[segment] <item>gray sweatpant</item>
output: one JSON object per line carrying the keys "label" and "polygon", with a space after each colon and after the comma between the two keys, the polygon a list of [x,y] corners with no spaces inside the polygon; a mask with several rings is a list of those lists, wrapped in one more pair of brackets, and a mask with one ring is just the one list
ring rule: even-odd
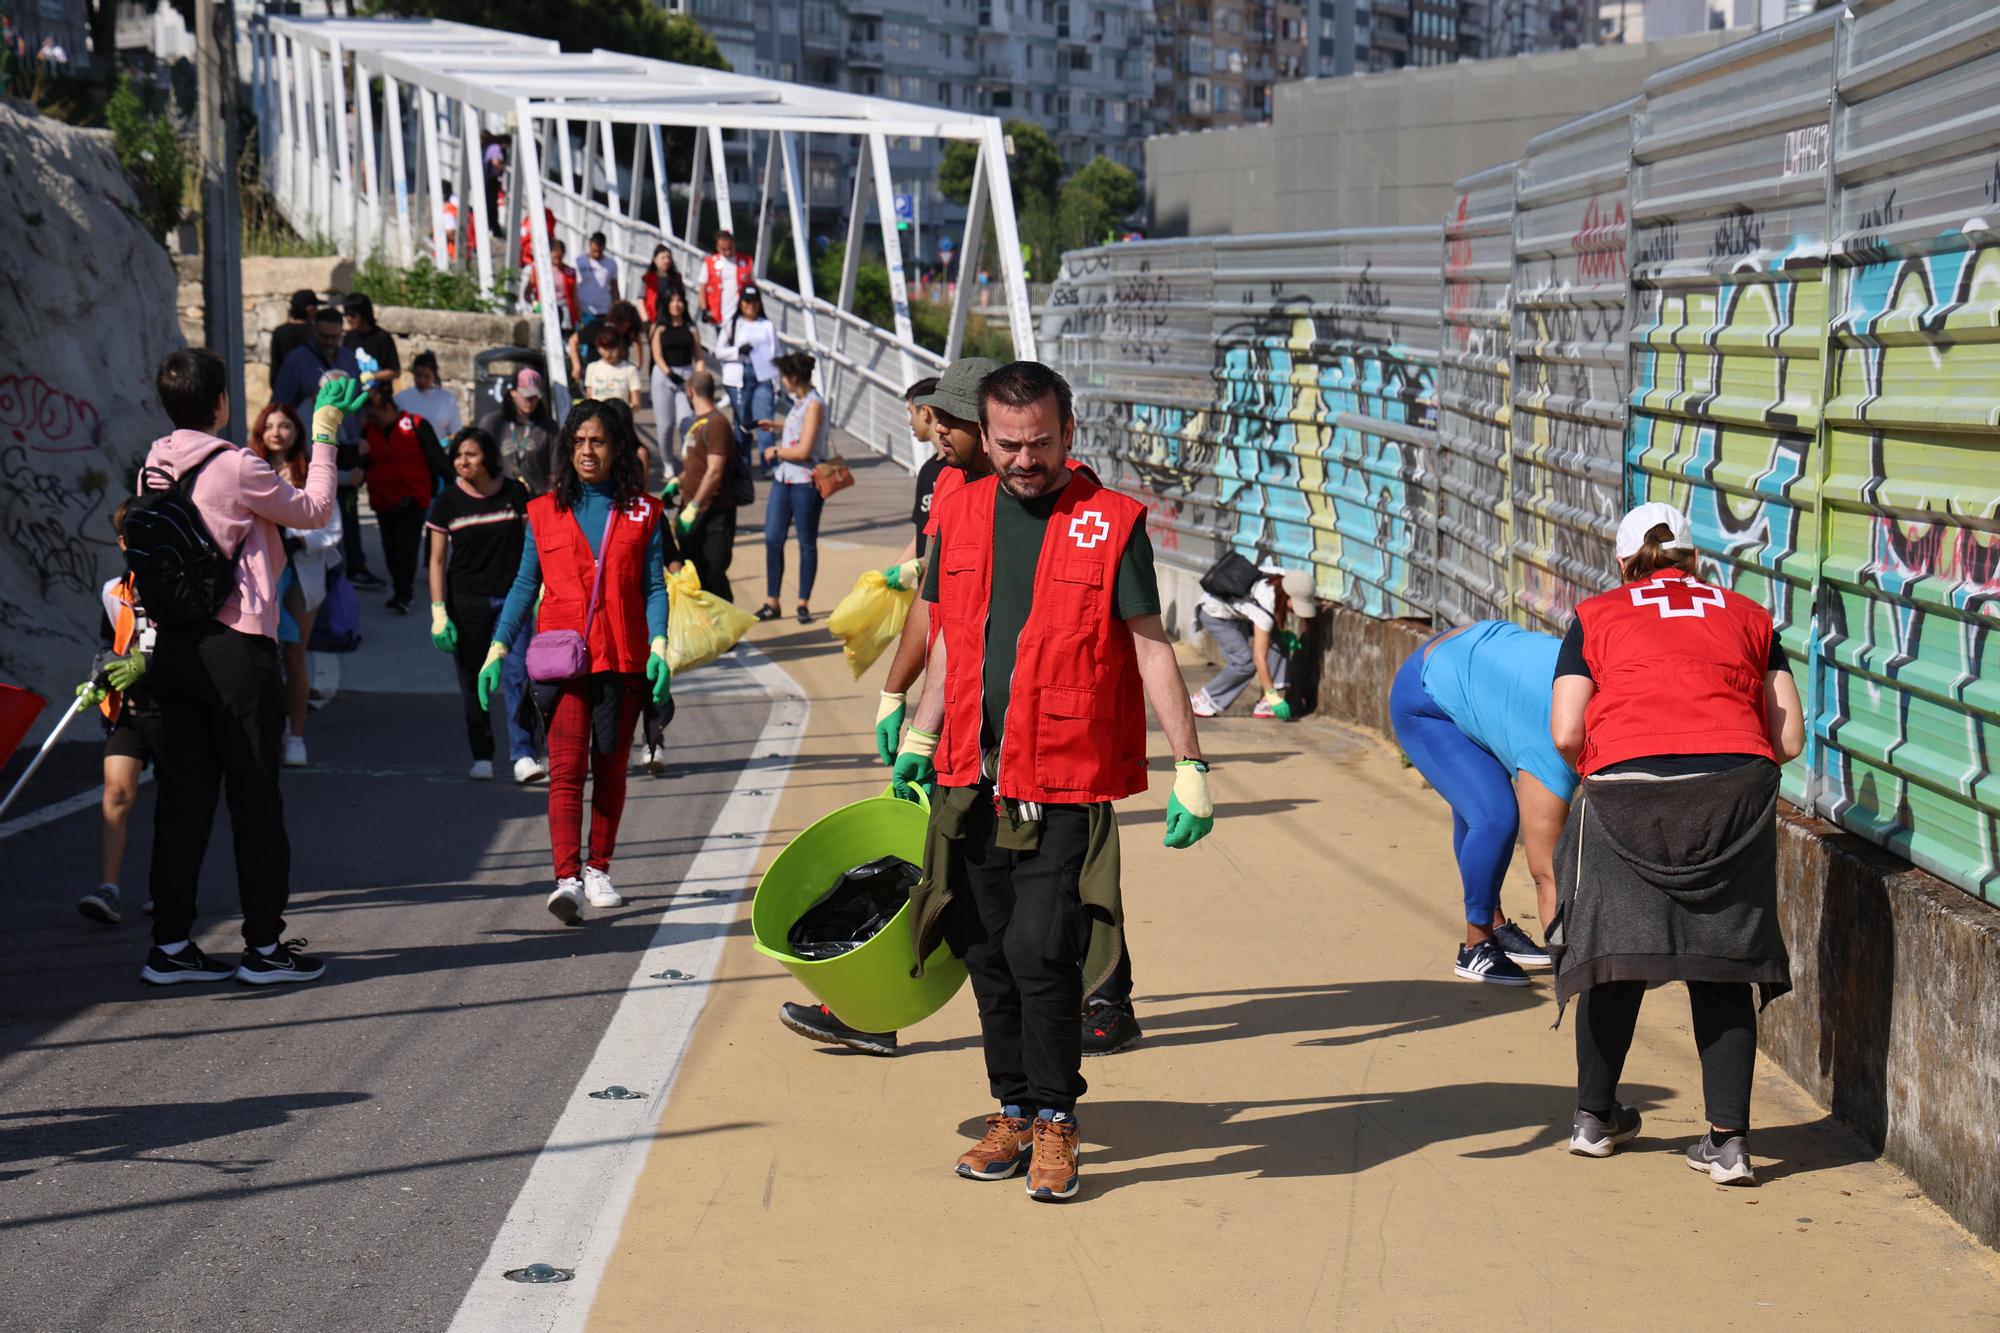
{"label": "gray sweatpant", "polygon": [[[1206,632],[1216,644],[1224,659],[1224,666],[1206,686],[1205,693],[1218,711],[1226,710],[1256,678],[1252,627],[1247,621],[1213,616],[1205,610],[1197,608],[1196,628]],[[1286,685],[1288,663],[1286,656],[1273,645],[1268,658],[1273,684],[1280,689]]]}

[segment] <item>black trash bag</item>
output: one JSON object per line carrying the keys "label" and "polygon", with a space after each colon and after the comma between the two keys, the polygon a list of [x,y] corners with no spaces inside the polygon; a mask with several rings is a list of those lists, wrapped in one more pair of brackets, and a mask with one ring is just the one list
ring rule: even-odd
{"label": "black trash bag", "polygon": [[852,868],[842,874],[829,891],[802,914],[787,933],[787,942],[795,957],[814,960],[832,958],[859,947],[885,927],[908,901],[911,891],[921,879],[920,866],[898,857],[886,856]]}

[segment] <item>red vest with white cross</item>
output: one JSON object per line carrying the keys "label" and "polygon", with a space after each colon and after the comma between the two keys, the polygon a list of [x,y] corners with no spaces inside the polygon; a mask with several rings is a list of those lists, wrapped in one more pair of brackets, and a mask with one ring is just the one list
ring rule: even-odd
{"label": "red vest with white cross", "polygon": [[[1145,706],[1131,630],[1115,613],[1117,568],[1133,535],[1144,521],[1145,507],[1075,472],[1057,500],[1040,550],[1029,617],[1019,637],[996,781],[999,796],[1045,804],[1118,801],[1147,787]],[[990,606],[997,479],[990,476],[959,488],[933,509],[941,539],[937,616],[946,642],[945,713],[936,754],[938,781],[945,786],[974,786],[980,782],[985,644]]]}
{"label": "red vest with white cross", "polygon": [[1769,613],[1753,600],[1669,569],[1582,601],[1576,612],[1582,627],[1584,656],[1596,686],[1586,711],[1585,742],[1577,771],[1584,776],[1629,759],[1674,754],[1747,753],[1775,759],[1765,726],[1764,689],[1774,628]]}
{"label": "red vest with white cross", "polygon": [[417,431],[419,417],[405,411],[386,427],[369,421],[363,428],[369,451],[369,464],[365,477],[370,506],[379,513],[391,511],[403,504],[413,502],[428,506],[434,494],[433,476]]}
{"label": "red vest with white cross", "polygon": [[[643,672],[650,647],[645,607],[650,576],[645,559],[661,513],[658,502],[642,494],[629,501],[612,520],[601,554],[606,563],[598,607],[587,637],[591,672]],[[537,631],[566,630],[583,632],[597,564],[575,512],[558,508],[552,493],[530,499],[527,509],[544,583],[544,594],[536,624]]]}

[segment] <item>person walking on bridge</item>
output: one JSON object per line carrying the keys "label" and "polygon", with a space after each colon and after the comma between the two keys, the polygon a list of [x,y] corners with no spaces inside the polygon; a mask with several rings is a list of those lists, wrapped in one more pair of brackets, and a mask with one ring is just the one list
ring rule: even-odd
{"label": "person walking on bridge", "polygon": [[897,784],[939,783],[923,879],[911,897],[921,959],[942,936],[966,962],[978,1004],[990,1092],[999,1104],[980,1143],[958,1157],[957,1173],[972,1180],[1010,1179],[1026,1164],[1029,1197],[1051,1203],[1079,1191],[1077,1100],[1084,1094],[1078,1016],[1084,996],[1114,965],[1122,916],[1116,870],[1117,825],[1112,803],[1147,788],[1146,702],[1173,750],[1177,778],[1168,802],[1166,846],[1188,848],[1211,831],[1214,814],[1187,689],[1163,625],[1144,507],[1066,466],[1075,428],[1069,385],[1048,366],[1018,360],[984,377],[977,394],[978,416],[995,475],[967,485],[934,509],[937,536],[923,591],[942,624],[927,670],[931,682],[894,765]]}
{"label": "person walking on bridge", "polygon": [[1663,981],[1686,981],[1701,1066],[1709,1131],[1686,1151],[1687,1165],[1719,1184],[1755,1182],[1747,1141],[1756,1045],[1755,983],[1766,1003],[1789,990],[1789,961],[1777,911],[1776,807],[1781,765],[1801,753],[1804,710],[1769,612],[1751,599],[1701,581],[1687,518],[1674,507],[1653,501],[1627,513],[1615,537],[1624,585],[1579,603],[1555,667],[1551,737],[1582,775],[1582,789],[1563,830],[1556,865],[1559,911],[1551,931],[1558,1005],[1576,997],[1577,1104],[1569,1151],[1604,1158],[1639,1132],[1640,1114],[1615,1098],[1646,988]]}
{"label": "person walking on bridge", "polygon": [[1394,678],[1389,701],[1393,731],[1412,763],[1452,809],[1454,853],[1460,872],[1466,926],[1453,971],[1461,978],[1499,985],[1528,986],[1526,967],[1547,968],[1549,954],[1502,911],[1500,898],[1519,832],[1545,926],[1554,916],[1553,855],[1577,778],[1549,735],[1549,701],[1559,643],[1553,638],[1498,620],[1477,622],[1438,636],[1410,655]]}
{"label": "person walking on bridge", "polygon": [[[624,904],[608,872],[625,803],[628,761],[643,694],[660,704],[670,698],[661,503],[645,493],[645,476],[629,415],[614,403],[583,399],[572,407],[556,445],[552,489],[530,501],[520,563],[478,677],[479,705],[484,710],[503,685],[504,660],[520,639],[539,589],[543,591],[535,640],[525,647],[535,703],[546,723],[549,781],[549,820],[556,885],[547,908],[564,925],[576,924],[585,902],[600,910]],[[592,784],[589,859],[582,852],[582,806],[586,771]]]}

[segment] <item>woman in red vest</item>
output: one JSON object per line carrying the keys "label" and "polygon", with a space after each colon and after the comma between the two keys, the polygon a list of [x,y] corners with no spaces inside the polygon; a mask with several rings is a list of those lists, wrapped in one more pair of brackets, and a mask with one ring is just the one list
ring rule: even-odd
{"label": "woman in red vest", "polygon": [[[554,448],[551,490],[527,503],[528,529],[518,572],[502,610],[477,685],[482,710],[502,682],[503,660],[522,638],[539,590],[543,592],[533,644],[522,644],[537,708],[545,720],[549,775],[549,819],[556,884],[547,909],[566,925],[578,921],[583,904],[605,909],[624,904],[608,873],[625,800],[628,756],[644,696],[661,705],[670,699],[661,507],[645,493],[645,476],[629,417],[616,404],[584,399],[573,407]],[[586,768],[592,785],[589,857],[582,853],[582,804]]]}
{"label": "woman in red vest", "polygon": [[398,614],[408,614],[414,594],[414,580],[421,550],[423,523],[438,484],[450,479],[449,465],[434,429],[423,417],[398,409],[388,380],[371,385],[363,417],[362,459],[369,502],[376,517],[392,589],[388,608]]}
{"label": "woman in red vest", "polygon": [[1803,750],[1804,710],[1769,613],[1755,601],[1697,579],[1698,557],[1683,513],[1657,501],[1637,507],[1620,522],[1616,547],[1624,585],[1580,603],[1557,662],[1550,724],[1553,741],[1584,779],[1557,851],[1558,912],[1550,932],[1559,1005],[1577,996],[1578,1103],[1570,1152],[1604,1158],[1638,1132],[1641,1116],[1614,1096],[1648,983],[1687,982],[1710,1131],[1687,1151],[1687,1164],[1720,1184],[1755,1181],[1746,1140],[1756,1038],[1755,983],[1766,1002],[1789,989],[1789,963],[1776,912],[1776,812],[1780,766]]}

